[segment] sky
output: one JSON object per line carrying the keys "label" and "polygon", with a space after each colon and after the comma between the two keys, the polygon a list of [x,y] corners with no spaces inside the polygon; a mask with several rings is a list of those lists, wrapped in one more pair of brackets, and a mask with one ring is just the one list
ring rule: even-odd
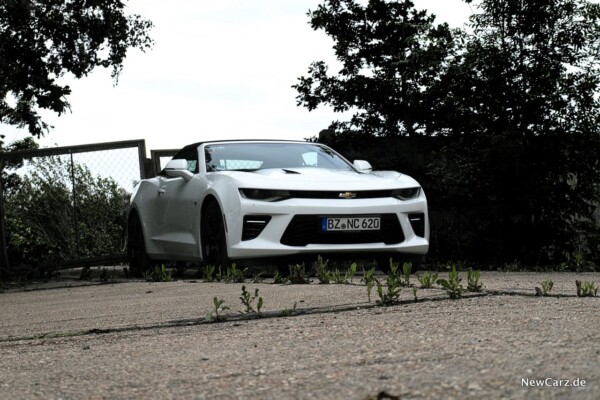
{"label": "sky", "polygon": [[[145,138],[148,154],[151,149],[175,149],[198,141],[228,139],[303,139],[315,136],[333,121],[345,117],[325,106],[311,112],[296,105],[296,92],[292,87],[300,76],[306,75],[310,62],[322,60],[335,67],[333,42],[324,32],[311,30],[306,13],[319,5],[322,0],[221,0],[217,1],[161,0],[128,0],[126,12],[139,14],[151,20],[155,26],[151,33],[156,45],[148,52],[130,49],[116,87],[107,69],[98,68],[85,78],[77,80],[67,77],[63,80],[71,86],[72,93],[68,98],[72,111],[60,116],[47,112],[40,112],[54,128],[39,141],[42,147],[61,146]],[[463,0],[413,0],[417,8],[425,8],[437,16],[436,22],[447,22],[453,27],[461,26],[473,12]],[[26,131],[2,125],[7,144],[28,135]]]}

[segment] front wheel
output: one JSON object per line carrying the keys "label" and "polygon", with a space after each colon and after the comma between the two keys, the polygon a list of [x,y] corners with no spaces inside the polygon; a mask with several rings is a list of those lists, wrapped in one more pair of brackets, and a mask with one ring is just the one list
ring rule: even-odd
{"label": "front wheel", "polygon": [[216,267],[227,268],[230,266],[230,260],[228,256],[225,229],[222,212],[218,204],[213,200],[206,208],[201,216],[202,220],[201,225],[202,253],[205,265],[211,265]]}
{"label": "front wheel", "polygon": [[152,261],[149,257],[146,250],[143,231],[141,223],[137,215],[133,215],[130,219],[128,226],[127,252],[130,271],[133,276],[140,277],[150,269],[152,265]]}

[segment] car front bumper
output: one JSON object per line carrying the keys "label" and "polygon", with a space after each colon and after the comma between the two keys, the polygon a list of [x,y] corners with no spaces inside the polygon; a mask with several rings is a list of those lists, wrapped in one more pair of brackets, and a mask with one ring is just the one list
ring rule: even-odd
{"label": "car front bumper", "polygon": [[[226,214],[229,255],[232,259],[265,258],[297,255],[355,253],[371,254],[380,253],[398,253],[417,256],[426,254],[429,247],[429,224],[426,197],[422,194],[417,199],[403,201],[393,198],[324,200],[320,199],[291,199],[278,202],[269,202],[241,199],[240,208]],[[373,242],[322,243],[316,237],[313,243],[292,246],[281,243],[282,237],[295,216],[311,216],[320,217],[390,215],[396,216],[403,240],[396,243],[391,243],[383,237],[381,241]],[[242,240],[243,226],[243,218],[248,215],[255,216],[268,216],[270,219],[260,234],[255,238],[248,240]],[[423,215],[423,230],[416,234],[409,216]],[[315,236],[324,237],[325,233],[315,232]]]}

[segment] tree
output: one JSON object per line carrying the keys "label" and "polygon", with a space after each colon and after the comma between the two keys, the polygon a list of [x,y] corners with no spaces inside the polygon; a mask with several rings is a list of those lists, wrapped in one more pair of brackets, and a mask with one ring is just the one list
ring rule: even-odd
{"label": "tree", "polygon": [[129,48],[148,49],[153,45],[149,33],[153,23],[137,15],[125,15],[125,3],[120,0],[3,0],[0,4],[0,122],[27,128],[32,135],[39,137],[50,129],[38,113],[38,109],[47,109],[61,114],[70,108],[66,98],[71,92],[71,88],[60,81],[68,72],[78,79],[84,77],[97,67],[112,68],[112,75],[116,82],[123,67],[123,62]]}
{"label": "tree", "polygon": [[[600,102],[600,5],[581,0],[481,0],[467,30],[450,31],[446,25],[434,25],[434,17],[414,9],[412,1],[372,0],[364,8],[351,0],[328,0],[310,15],[312,28],[323,29],[334,39],[336,55],[343,67],[337,75],[330,75],[324,62],[312,63],[307,77],[301,77],[296,86],[298,104],[311,110],[322,104],[332,105],[336,111],[358,110],[349,121],[331,123],[328,141],[356,140],[362,136],[412,136],[406,149],[422,146],[429,176],[415,176],[426,184],[432,218],[432,250],[439,258],[473,260],[500,263],[517,259],[528,264],[567,261],[577,253],[599,259],[599,228],[594,216],[600,196]],[[397,168],[402,161],[376,167]],[[355,143],[354,150],[369,151],[366,147]]]}
{"label": "tree", "polygon": [[364,8],[354,0],[327,0],[314,11],[308,12],[313,30],[322,29],[335,40],[335,55],[343,66],[337,75],[330,75],[328,66],[322,61],[313,62],[308,69],[308,76],[299,77],[299,83],[293,86],[298,92],[297,103],[312,110],[322,104],[331,105],[336,112],[356,111],[350,121],[343,122],[335,121],[329,128],[335,132],[357,133],[365,135],[392,136],[426,134],[431,133],[428,128],[430,101],[425,90],[438,79],[449,52],[453,47],[453,37],[447,24],[434,25],[434,16],[424,11],[417,11],[410,0],[398,1],[370,0]]}
{"label": "tree", "polygon": [[[471,18],[472,34],[465,36],[464,47],[450,63],[446,72],[431,90],[438,102],[433,123],[437,132],[445,132],[461,140],[462,146],[447,146],[435,155],[433,172],[443,186],[440,192],[445,204],[463,205],[459,209],[480,210],[477,220],[471,215],[455,216],[455,220],[470,221],[463,229],[490,240],[488,245],[474,247],[490,249],[494,259],[518,258],[528,263],[555,262],[571,258],[577,252],[592,254],[595,250],[588,239],[597,240],[598,228],[593,216],[600,194],[600,164],[597,159],[600,149],[600,104],[598,100],[600,85],[600,6],[583,0],[482,0],[479,12]],[[464,196],[465,182],[471,182],[468,196]]]}

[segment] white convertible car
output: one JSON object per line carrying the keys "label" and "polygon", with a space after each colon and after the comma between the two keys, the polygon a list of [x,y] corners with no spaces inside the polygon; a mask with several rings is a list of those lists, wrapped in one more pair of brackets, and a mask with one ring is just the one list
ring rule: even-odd
{"label": "white convertible car", "polygon": [[369,162],[358,160],[351,163],[332,149],[322,144],[296,141],[242,140],[197,143],[185,147],[176,154],[157,177],[140,181],[132,195],[128,218],[128,254],[132,273],[140,274],[159,261],[201,262],[206,265],[227,266],[233,262],[284,266],[321,255],[325,258],[368,259],[377,261],[384,270],[391,255],[399,261],[422,258],[429,249],[429,226],[426,197],[420,185],[411,177],[392,171],[372,171]]}

